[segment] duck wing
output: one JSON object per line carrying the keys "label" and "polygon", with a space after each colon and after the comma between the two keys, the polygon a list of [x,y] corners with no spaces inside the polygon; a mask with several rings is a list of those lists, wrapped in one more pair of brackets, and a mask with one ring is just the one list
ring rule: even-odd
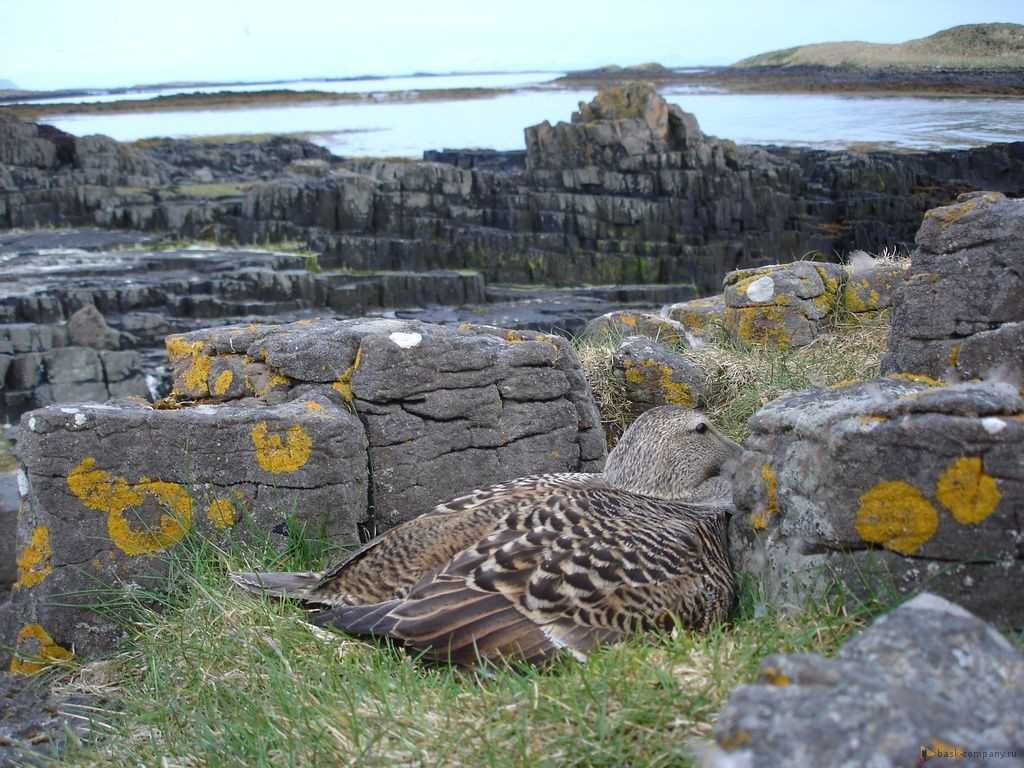
{"label": "duck wing", "polygon": [[328,605],[355,605],[373,603],[404,596],[423,577],[440,569],[457,553],[481,540],[511,511],[529,505],[533,495],[555,489],[581,488],[605,485],[601,475],[581,473],[563,473],[528,476],[475,491],[442,504],[379,535],[321,574],[318,581],[308,588],[303,598],[310,602]]}
{"label": "duck wing", "polygon": [[372,605],[338,608],[316,617],[317,624],[328,624],[356,634],[388,636],[432,659],[470,665],[482,659],[519,658],[536,664],[567,651],[582,659],[597,644],[617,641],[629,632],[667,626],[678,620],[685,626],[703,628],[725,616],[732,601],[733,587],[723,534],[724,516],[707,507],[673,504],[606,488],[579,488],[533,494],[531,506],[510,511],[497,529],[455,555],[447,564],[422,578],[404,597]]}

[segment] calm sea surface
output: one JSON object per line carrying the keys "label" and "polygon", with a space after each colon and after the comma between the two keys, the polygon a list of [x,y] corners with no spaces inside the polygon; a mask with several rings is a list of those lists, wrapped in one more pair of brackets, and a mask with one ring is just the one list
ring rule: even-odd
{"label": "calm sea surface", "polygon": [[[567,120],[579,101],[592,99],[594,90],[565,91],[552,89],[518,91],[493,98],[462,101],[404,102],[291,106],[110,115],[59,115],[59,104],[44,121],[77,135],[102,133],[123,141],[158,136],[182,137],[223,134],[313,132],[313,140],[344,156],[420,156],[425,149],[452,147],[524,148],[523,127],[545,120]],[[666,98],[696,115],[704,132],[743,143],[769,143],[836,148],[863,142],[918,149],[959,148],[1024,139],[1024,99],[871,97],[815,95],[734,95],[699,89],[664,89]],[[272,86],[345,92],[390,92],[393,99],[402,91],[416,89],[483,87],[526,87],[551,78],[551,74],[523,73],[511,75],[468,75],[322,83],[308,81]],[[232,86],[231,90],[259,90],[270,86]]]}

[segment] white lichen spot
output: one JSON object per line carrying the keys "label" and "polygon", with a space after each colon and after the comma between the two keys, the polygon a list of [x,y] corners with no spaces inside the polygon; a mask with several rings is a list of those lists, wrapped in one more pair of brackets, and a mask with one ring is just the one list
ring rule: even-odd
{"label": "white lichen spot", "polygon": [[36,417],[30,417],[28,423],[29,430],[33,432],[37,432],[37,421]]}
{"label": "white lichen spot", "polygon": [[79,408],[69,407],[61,407],[60,410],[62,413],[71,415],[72,414],[76,414],[80,413]]}
{"label": "white lichen spot", "polygon": [[82,413],[76,413],[73,418],[73,422],[76,427],[80,427],[84,426],[87,422],[87,416]]}
{"label": "white lichen spot", "polygon": [[17,485],[19,494],[22,498],[27,497],[29,490],[29,482],[28,477],[24,470],[19,468],[16,473]]}
{"label": "white lichen spot", "polygon": [[388,336],[391,341],[401,348],[406,349],[418,346],[422,340],[422,334],[415,332],[408,333],[402,332],[393,332]]}
{"label": "white lichen spot", "polygon": [[769,301],[774,297],[775,286],[773,278],[769,276],[764,276],[748,284],[746,292],[747,297],[755,302],[762,303]]}
{"label": "white lichen spot", "polygon": [[987,417],[982,419],[981,423],[986,432],[993,435],[997,434],[1006,428],[1006,423],[1001,419],[994,417]]}

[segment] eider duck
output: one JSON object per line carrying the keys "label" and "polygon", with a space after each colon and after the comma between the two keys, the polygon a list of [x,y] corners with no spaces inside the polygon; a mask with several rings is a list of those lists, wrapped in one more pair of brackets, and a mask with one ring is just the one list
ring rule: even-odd
{"label": "eider duck", "polygon": [[317,625],[334,627],[354,635],[385,636],[428,659],[466,665],[499,658],[541,663],[567,652],[582,660],[597,644],[614,642],[633,632],[675,626],[702,631],[728,617],[736,588],[727,550],[726,527],[732,503],[721,495],[729,484],[721,476],[722,468],[740,449],[697,411],[664,405],[645,412],[625,432],[608,457],[603,474],[564,473],[525,477],[462,496],[389,530],[323,573],[231,573],[234,582],[249,591],[294,599],[327,609],[311,619]]}

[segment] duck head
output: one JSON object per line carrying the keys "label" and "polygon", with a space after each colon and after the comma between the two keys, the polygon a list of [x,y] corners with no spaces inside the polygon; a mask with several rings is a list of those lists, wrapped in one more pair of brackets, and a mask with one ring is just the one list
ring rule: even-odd
{"label": "duck head", "polygon": [[607,483],[616,488],[638,494],[667,500],[686,501],[700,501],[725,495],[730,487],[725,468],[740,455],[741,447],[726,436],[698,411],[675,406],[661,406],[649,410],[640,415],[624,433],[607,458],[604,474]]}

